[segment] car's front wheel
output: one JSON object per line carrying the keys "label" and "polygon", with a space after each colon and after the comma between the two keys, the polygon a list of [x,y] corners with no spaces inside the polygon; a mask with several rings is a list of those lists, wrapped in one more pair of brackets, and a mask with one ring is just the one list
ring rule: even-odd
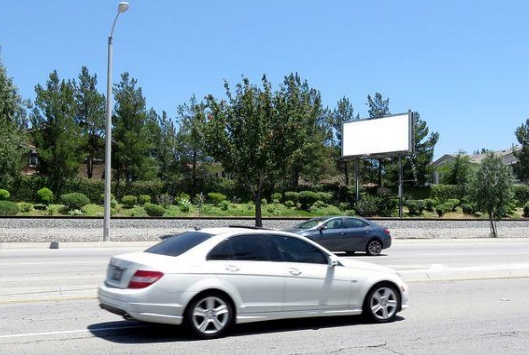
{"label": "car's front wheel", "polygon": [[377,239],[373,239],[369,241],[366,247],[366,251],[367,255],[372,256],[376,256],[380,254],[382,250],[382,243]]}
{"label": "car's front wheel", "polygon": [[378,323],[384,323],[393,321],[396,317],[400,303],[400,294],[394,285],[387,283],[381,283],[372,288],[368,293],[364,301],[363,310],[364,316],[370,321]]}
{"label": "car's front wheel", "polygon": [[186,311],[185,318],[186,325],[192,332],[196,336],[203,339],[210,339],[219,337],[223,335],[231,324],[233,319],[233,308],[227,297],[220,293],[216,292],[210,292],[200,295],[192,301]]}

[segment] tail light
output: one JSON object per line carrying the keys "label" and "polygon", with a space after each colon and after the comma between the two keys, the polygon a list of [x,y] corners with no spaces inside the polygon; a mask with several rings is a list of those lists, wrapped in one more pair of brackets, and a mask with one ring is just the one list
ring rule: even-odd
{"label": "tail light", "polygon": [[385,229],[384,232],[388,235],[390,235],[390,230],[389,229]]}
{"label": "tail light", "polygon": [[154,271],[138,270],[132,277],[129,283],[128,288],[134,289],[138,289],[145,288],[151,285],[160,279],[164,274],[158,271]]}

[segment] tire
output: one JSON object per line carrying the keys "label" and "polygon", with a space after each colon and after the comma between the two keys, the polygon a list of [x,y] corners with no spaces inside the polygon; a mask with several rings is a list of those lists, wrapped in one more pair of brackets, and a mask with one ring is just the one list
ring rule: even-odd
{"label": "tire", "polygon": [[381,253],[382,249],[382,243],[377,239],[373,239],[369,241],[366,247],[366,254],[370,256],[377,256]]}
{"label": "tire", "polygon": [[201,339],[211,339],[223,336],[233,322],[234,312],[232,304],[228,297],[217,292],[204,293],[193,299],[186,310],[184,322],[187,328],[191,331],[193,335]]}
{"label": "tire", "polygon": [[394,321],[398,312],[400,309],[400,294],[394,285],[387,283],[381,283],[372,288],[368,293],[364,301],[363,312],[364,317],[369,321],[377,323],[385,323]]}

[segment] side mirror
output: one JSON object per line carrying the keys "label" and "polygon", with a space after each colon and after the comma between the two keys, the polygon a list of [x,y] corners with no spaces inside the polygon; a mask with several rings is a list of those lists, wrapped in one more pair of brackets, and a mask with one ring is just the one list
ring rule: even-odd
{"label": "side mirror", "polygon": [[328,266],[330,267],[334,267],[339,265],[340,264],[338,258],[334,255],[330,255],[328,259]]}

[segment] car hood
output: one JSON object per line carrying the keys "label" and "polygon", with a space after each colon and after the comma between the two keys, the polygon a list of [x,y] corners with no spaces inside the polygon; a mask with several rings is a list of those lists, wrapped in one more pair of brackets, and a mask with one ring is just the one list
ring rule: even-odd
{"label": "car hood", "polygon": [[391,268],[367,262],[360,261],[348,259],[340,259],[340,261],[344,266],[349,268],[358,270],[358,269],[370,271],[384,272],[388,273],[397,274],[397,273],[398,272]]}

